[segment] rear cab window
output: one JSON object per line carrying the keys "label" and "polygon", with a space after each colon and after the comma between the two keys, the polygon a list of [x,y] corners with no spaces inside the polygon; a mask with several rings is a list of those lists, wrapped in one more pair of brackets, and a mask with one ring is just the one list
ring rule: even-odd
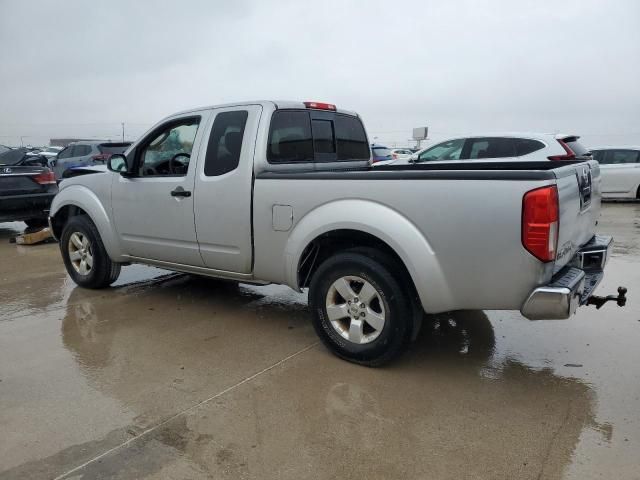
{"label": "rear cab window", "polygon": [[272,117],[270,127],[267,152],[267,160],[273,164],[282,164],[363,161],[370,159],[370,152],[365,131],[359,117],[330,111],[306,110],[276,110]]}

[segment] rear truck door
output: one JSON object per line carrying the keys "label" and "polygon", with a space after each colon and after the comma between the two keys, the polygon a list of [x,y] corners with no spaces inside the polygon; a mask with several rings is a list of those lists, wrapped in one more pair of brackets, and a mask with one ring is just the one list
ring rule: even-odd
{"label": "rear truck door", "polygon": [[262,109],[261,105],[244,105],[236,107],[215,108],[205,129],[198,157],[204,160],[199,162],[195,190],[195,218],[197,237],[201,256],[206,267],[218,270],[237,273],[251,273],[253,257],[252,234],[252,213],[253,171],[256,137]]}
{"label": "rear truck door", "polygon": [[579,248],[590,240],[594,236],[601,206],[600,173],[598,162],[591,160],[591,161],[563,166],[553,170],[557,180],[559,212],[558,240],[554,272],[558,271],[571,260]]}
{"label": "rear truck door", "polygon": [[126,157],[134,176],[129,178],[113,174],[112,189],[112,207],[115,226],[127,254],[135,257],[193,266],[203,266],[196,237],[194,218],[194,187],[199,151],[198,146],[203,136],[203,130],[209,118],[209,111],[195,113],[173,117],[152,130]]}

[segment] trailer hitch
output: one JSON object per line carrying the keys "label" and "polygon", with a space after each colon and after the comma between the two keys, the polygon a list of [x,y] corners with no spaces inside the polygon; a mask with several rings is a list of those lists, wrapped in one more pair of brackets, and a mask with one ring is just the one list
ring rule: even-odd
{"label": "trailer hitch", "polygon": [[600,309],[606,302],[611,301],[615,301],[618,306],[622,307],[626,305],[626,299],[627,288],[623,287],[617,287],[618,295],[609,295],[604,297],[600,296],[593,296],[589,297],[586,304],[589,305],[595,305],[596,309]]}

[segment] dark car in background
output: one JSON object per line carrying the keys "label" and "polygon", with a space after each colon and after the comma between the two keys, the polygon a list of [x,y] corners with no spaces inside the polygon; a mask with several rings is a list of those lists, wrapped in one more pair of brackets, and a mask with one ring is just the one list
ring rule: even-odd
{"label": "dark car in background", "polygon": [[28,150],[24,148],[19,148],[0,153],[0,222],[15,221],[24,221],[30,227],[46,226],[48,212],[51,202],[58,191],[58,187],[54,174],[47,166],[47,159],[41,156],[27,155]]}
{"label": "dark car in background", "polygon": [[71,144],[61,151],[51,163],[54,172],[57,179],[62,179],[65,171],[77,167],[82,167],[94,165],[103,165],[113,153],[123,153],[129,146],[132,142],[115,142],[93,141],[79,141]]}
{"label": "dark car in background", "polygon": [[393,160],[392,151],[387,147],[382,145],[376,144],[371,144],[372,158],[372,163],[377,163],[377,162]]}

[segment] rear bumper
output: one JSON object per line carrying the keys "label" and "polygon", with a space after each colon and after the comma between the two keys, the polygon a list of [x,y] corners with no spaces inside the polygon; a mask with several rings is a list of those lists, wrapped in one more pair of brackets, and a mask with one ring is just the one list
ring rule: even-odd
{"label": "rear bumper", "polygon": [[10,196],[0,196],[0,222],[15,221],[19,221],[32,218],[46,218],[52,201],[56,193],[42,193],[40,194],[29,194]]}
{"label": "rear bumper", "polygon": [[535,289],[528,297],[521,309],[522,315],[531,320],[554,319],[566,319],[573,315],[579,306],[584,305],[596,289],[604,274],[604,269],[610,256],[614,240],[609,236],[596,235],[576,253],[572,261],[555,275],[549,284]]}

